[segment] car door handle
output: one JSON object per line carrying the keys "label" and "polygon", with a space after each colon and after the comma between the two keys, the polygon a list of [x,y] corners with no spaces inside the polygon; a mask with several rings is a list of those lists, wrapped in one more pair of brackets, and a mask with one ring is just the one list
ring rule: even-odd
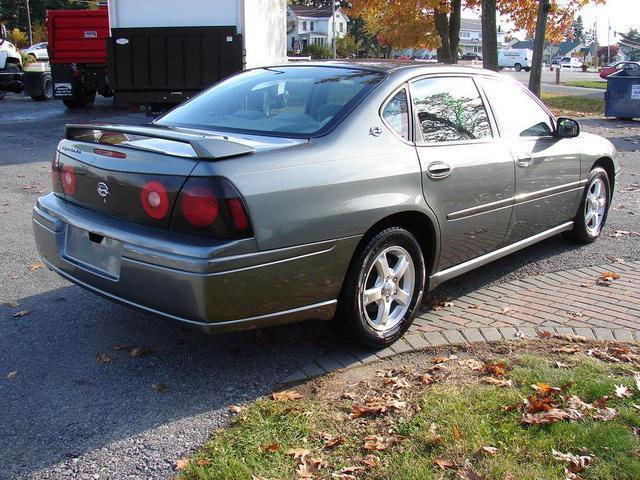
{"label": "car door handle", "polygon": [[452,169],[451,166],[444,162],[433,162],[427,166],[427,171],[428,175],[433,178],[442,178],[446,177],[450,174]]}
{"label": "car door handle", "polygon": [[519,157],[516,161],[517,165],[520,167],[528,167],[531,165],[533,161],[532,157]]}

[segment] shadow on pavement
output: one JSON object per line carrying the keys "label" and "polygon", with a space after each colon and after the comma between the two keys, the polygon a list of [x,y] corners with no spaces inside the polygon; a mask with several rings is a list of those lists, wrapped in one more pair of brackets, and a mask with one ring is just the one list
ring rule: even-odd
{"label": "shadow on pavement", "polygon": [[[251,400],[268,392],[305,360],[322,355],[323,350],[340,342],[323,322],[310,322],[257,331],[211,336],[183,330],[173,324],[106,301],[74,286],[70,286],[21,300],[20,309],[32,309],[31,313],[21,318],[12,318],[12,309],[2,306],[3,335],[0,339],[0,396],[2,404],[0,423],[0,477],[27,474],[61,461],[182,418],[226,408],[230,404]],[[114,351],[114,344],[152,348],[153,354],[142,358],[130,358],[126,351]],[[105,352],[116,358],[114,364],[100,364],[96,357]],[[153,383],[167,385],[167,393],[159,393],[152,388]],[[10,371],[18,371],[14,380],[4,378]]]}

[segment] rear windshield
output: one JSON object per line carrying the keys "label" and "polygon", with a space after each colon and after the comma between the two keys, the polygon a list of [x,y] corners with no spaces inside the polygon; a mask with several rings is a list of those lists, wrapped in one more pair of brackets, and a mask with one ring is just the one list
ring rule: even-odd
{"label": "rear windshield", "polygon": [[216,85],[193,99],[162,116],[155,123],[161,125],[203,128],[225,131],[300,137],[317,135],[330,128],[349,112],[361,99],[385,77],[385,73],[346,68],[314,66],[291,66],[257,69],[248,71],[230,78]]}

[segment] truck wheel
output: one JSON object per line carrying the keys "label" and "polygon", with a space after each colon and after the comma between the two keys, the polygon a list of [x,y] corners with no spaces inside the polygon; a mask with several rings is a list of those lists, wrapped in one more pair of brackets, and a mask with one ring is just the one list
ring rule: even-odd
{"label": "truck wheel", "polygon": [[79,90],[74,89],[72,97],[63,99],[63,102],[66,107],[70,109],[85,108],[91,107],[95,100],[96,92],[95,90],[91,91],[82,90],[78,89]]}
{"label": "truck wheel", "polygon": [[530,67],[526,67],[524,68],[525,72],[530,72],[531,70],[531,68]]}
{"label": "truck wheel", "polygon": [[47,101],[53,99],[53,94],[52,79],[48,75],[44,77],[42,85],[42,94],[40,95],[30,96],[35,101]]}
{"label": "truck wheel", "polygon": [[520,72],[522,69],[522,65],[520,63],[516,63],[514,66],[515,71]]}

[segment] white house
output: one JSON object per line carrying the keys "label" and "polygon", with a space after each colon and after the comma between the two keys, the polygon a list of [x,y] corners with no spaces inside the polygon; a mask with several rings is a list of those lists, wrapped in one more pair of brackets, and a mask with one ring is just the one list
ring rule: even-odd
{"label": "white house", "polygon": [[[482,56],[482,25],[480,19],[461,18],[461,23],[459,49],[463,55],[469,53],[476,53]],[[497,36],[497,40],[498,48],[505,48],[505,34],[500,27],[498,27]]]}
{"label": "white house", "polygon": [[309,45],[317,45],[332,48],[334,39],[341,38],[347,34],[347,26],[349,19],[339,7],[336,11],[335,19],[334,21],[332,9],[320,9],[311,6],[295,5],[289,5],[287,13],[287,45],[289,50],[293,50],[294,42],[299,41],[303,49]]}

